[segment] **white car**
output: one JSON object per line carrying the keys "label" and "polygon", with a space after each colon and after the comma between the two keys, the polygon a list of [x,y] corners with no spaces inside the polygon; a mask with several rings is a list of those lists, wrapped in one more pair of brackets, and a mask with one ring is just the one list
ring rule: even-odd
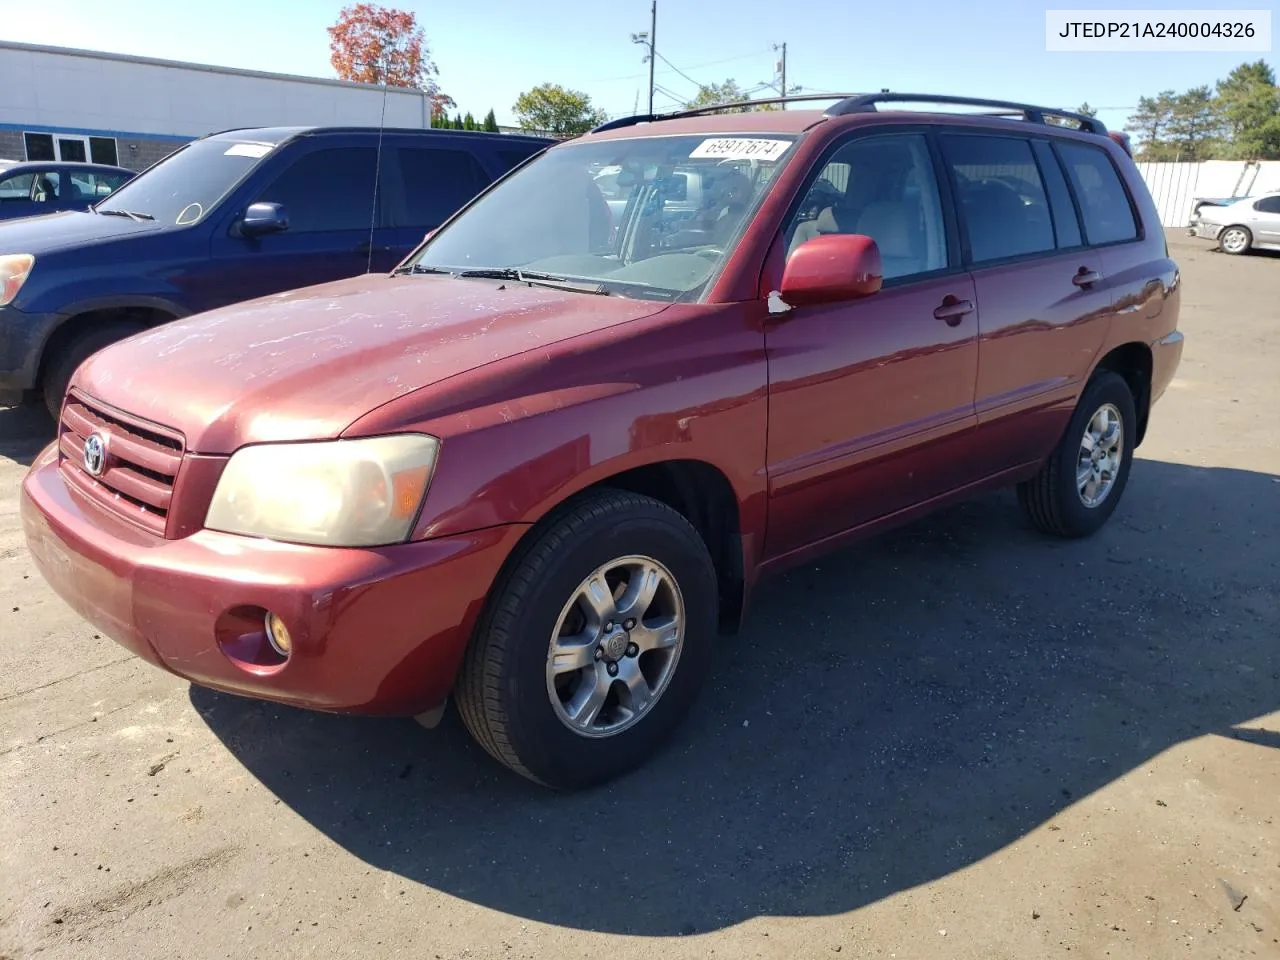
{"label": "white car", "polygon": [[1196,207],[1189,226],[1190,236],[1217,241],[1220,249],[1229,254],[1240,255],[1252,250],[1280,250],[1280,191],[1257,196],[1242,198],[1226,203],[1203,204]]}

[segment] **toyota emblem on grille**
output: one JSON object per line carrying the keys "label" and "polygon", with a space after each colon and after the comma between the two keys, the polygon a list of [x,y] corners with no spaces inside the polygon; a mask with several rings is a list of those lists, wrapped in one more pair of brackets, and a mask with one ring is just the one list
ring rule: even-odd
{"label": "toyota emblem on grille", "polygon": [[107,457],[106,444],[105,440],[101,435],[94,433],[85,440],[83,454],[83,463],[86,470],[89,474],[95,477],[101,476],[105,469]]}

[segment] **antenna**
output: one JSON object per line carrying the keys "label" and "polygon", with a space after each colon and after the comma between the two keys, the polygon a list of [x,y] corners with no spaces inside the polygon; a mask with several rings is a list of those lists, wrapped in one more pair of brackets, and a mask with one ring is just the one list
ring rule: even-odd
{"label": "antenna", "polygon": [[367,274],[372,272],[372,264],[376,226],[378,215],[378,193],[380,185],[381,157],[386,108],[388,93],[388,83],[387,70],[384,65],[382,72],[383,89],[377,146],[375,158],[375,175],[372,202],[366,268]]}

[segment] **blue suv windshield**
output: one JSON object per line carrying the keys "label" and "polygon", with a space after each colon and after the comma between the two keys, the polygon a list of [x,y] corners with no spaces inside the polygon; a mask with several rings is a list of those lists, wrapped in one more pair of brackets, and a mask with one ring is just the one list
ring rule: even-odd
{"label": "blue suv windshield", "polygon": [[203,219],[215,206],[230,191],[274,149],[274,144],[224,139],[199,140],[185,146],[124,185],[93,208],[98,213],[115,213],[153,220],[166,225],[192,225]]}

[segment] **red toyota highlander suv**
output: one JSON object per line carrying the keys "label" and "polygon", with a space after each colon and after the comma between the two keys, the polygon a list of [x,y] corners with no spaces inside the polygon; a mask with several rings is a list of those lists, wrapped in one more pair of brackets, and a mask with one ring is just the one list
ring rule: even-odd
{"label": "red toyota highlander suv", "polygon": [[983,490],[1014,484],[1033,525],[1054,536],[1081,537],[1097,530],[1117,507],[1152,410],[1180,363],[1179,279],[1151,198],[1122,141],[1091,119],[1027,105],[908,94],[852,95],[827,108],[627,118],[545,151],[484,191],[393,270],[258,299],[146,331],[96,353],[73,376],[56,437],[24,479],[25,538],[44,577],[83,616],[138,656],[200,685],[307,708],[436,719],[451,696],[476,739],[501,763],[558,790],[599,783],[641,765],[680,722],[759,578]]}

